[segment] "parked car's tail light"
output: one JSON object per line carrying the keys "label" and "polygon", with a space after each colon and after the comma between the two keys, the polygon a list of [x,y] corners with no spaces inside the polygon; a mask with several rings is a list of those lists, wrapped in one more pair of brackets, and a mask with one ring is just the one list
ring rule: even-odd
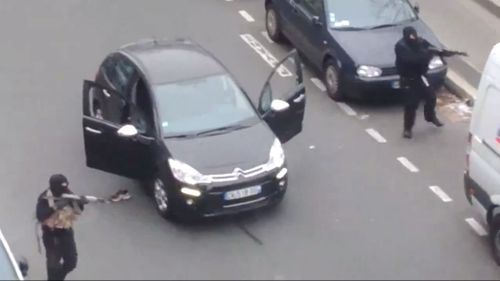
{"label": "parked car's tail light", "polygon": [[357,72],[358,76],[364,78],[372,78],[379,77],[382,75],[382,71],[380,68],[372,66],[371,66],[362,65],[358,67]]}
{"label": "parked car's tail light", "polygon": [[473,135],[472,133],[469,133],[468,138],[468,142],[466,156],[466,172],[470,171],[469,170],[470,164],[470,155],[472,147],[472,143]]}

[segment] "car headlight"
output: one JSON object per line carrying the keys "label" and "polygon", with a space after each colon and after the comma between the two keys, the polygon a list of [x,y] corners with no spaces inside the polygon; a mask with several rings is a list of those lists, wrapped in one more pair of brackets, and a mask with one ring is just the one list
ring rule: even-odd
{"label": "car headlight", "polygon": [[382,71],[380,68],[372,66],[371,66],[362,65],[358,67],[357,72],[358,76],[365,78],[370,78],[379,77],[382,75]]}
{"label": "car headlight", "polygon": [[202,174],[192,167],[187,164],[177,160],[173,159],[169,159],[169,165],[172,173],[177,180],[181,182],[189,185],[193,185],[205,183],[210,183],[210,179]]}
{"label": "car headlight", "polygon": [[428,68],[431,70],[439,68],[445,65],[444,64],[443,60],[438,56],[434,56],[436,57],[433,57],[429,64]]}
{"label": "car headlight", "polygon": [[280,141],[276,138],[270,150],[269,160],[267,164],[266,165],[267,170],[271,170],[275,169],[280,168],[285,164],[285,154]]}

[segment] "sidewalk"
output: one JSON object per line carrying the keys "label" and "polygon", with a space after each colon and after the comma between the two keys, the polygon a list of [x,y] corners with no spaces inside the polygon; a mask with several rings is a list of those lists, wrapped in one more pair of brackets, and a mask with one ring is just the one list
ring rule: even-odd
{"label": "sidewalk", "polygon": [[421,11],[421,17],[437,35],[443,43],[450,49],[467,51],[470,56],[465,58],[459,57],[455,57],[448,60],[450,68],[448,77],[447,86],[456,93],[466,98],[472,98],[475,94],[475,90],[478,86],[481,74],[489,54],[493,46],[500,41],[500,0],[464,0],[460,1],[454,0],[419,0]]}

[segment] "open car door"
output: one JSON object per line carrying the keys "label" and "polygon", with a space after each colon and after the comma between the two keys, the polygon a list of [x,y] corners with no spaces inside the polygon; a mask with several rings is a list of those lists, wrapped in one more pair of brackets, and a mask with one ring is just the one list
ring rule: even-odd
{"label": "open car door", "polygon": [[87,166],[96,169],[131,178],[142,178],[149,167],[142,161],[137,161],[146,149],[147,143],[138,141],[138,133],[134,127],[126,124],[127,107],[128,102],[123,99],[121,95],[114,91],[91,81],[84,81],[83,88],[83,118],[82,122]]}
{"label": "open car door", "polygon": [[269,76],[265,83],[260,97],[258,111],[283,144],[287,142],[302,131],[306,100],[301,61],[297,51],[293,49],[283,60],[278,63]]}

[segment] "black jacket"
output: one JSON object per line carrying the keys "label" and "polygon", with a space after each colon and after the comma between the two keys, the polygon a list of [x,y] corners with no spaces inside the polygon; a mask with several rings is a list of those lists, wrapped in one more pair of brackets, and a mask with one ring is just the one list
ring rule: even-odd
{"label": "black jacket", "polygon": [[397,42],[395,47],[396,57],[396,67],[400,76],[403,78],[407,78],[411,79],[418,78],[427,73],[429,64],[431,60],[436,54],[431,48],[433,47],[429,42],[424,39],[420,38],[415,45],[410,45],[404,38]]}

